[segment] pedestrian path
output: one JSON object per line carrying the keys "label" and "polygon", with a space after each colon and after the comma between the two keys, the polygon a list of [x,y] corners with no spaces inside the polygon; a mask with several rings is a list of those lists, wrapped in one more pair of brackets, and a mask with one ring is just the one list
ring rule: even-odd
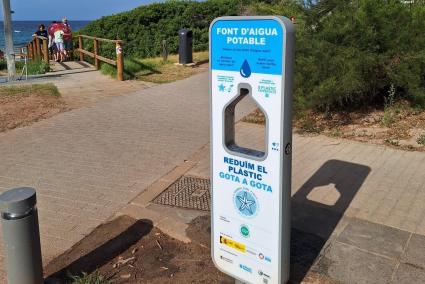
{"label": "pedestrian path", "polygon": [[103,75],[91,65],[85,62],[74,61],[60,63],[56,62],[51,62],[51,66],[52,72],[48,73],[41,79],[43,83],[54,83],[58,88],[64,100],[70,108],[77,108],[94,104],[107,98],[119,96],[131,93],[154,86],[154,83],[145,82],[133,80],[123,81],[119,81],[107,75]]}
{"label": "pedestrian path", "polygon": [[[386,147],[321,136],[313,136],[294,134],[291,205],[291,283],[425,283],[425,233],[424,229],[425,199],[423,192],[425,185],[425,153],[406,152]],[[209,216],[209,212],[192,210],[158,204],[154,199],[177,180],[182,189],[181,175],[195,183],[188,188],[202,188],[201,181],[210,178],[209,146],[207,144],[186,162],[156,182],[122,209],[117,215],[127,215],[137,219],[146,218],[152,220],[155,225],[164,232],[175,238],[185,242],[190,241],[185,231],[189,223],[199,216],[204,215]],[[263,143],[264,135],[264,126],[240,122],[236,128],[237,138],[248,148],[258,149]],[[181,197],[186,196],[188,204],[203,203],[206,197],[199,198],[179,192],[178,204],[186,204]]]}
{"label": "pedestrian path", "polygon": [[[425,153],[401,151],[387,147],[321,136],[294,135],[294,144],[292,178],[292,243],[291,248],[293,279],[302,280],[307,271],[313,271],[344,283],[425,283]],[[241,123],[239,127],[240,136],[242,140],[252,143],[252,147],[262,144],[249,137],[262,137],[262,126]],[[188,174],[205,173],[204,167],[201,166]]]}
{"label": "pedestrian path", "polygon": [[[294,134],[293,167],[292,171],[291,228],[291,283],[374,283],[425,283],[425,260],[424,256],[425,244],[425,197],[424,193],[425,183],[425,153],[406,152],[385,147],[321,136],[309,136]],[[136,219],[145,218],[152,220],[157,227],[168,234],[183,241],[189,241],[185,231],[188,223],[205,212],[160,205],[151,201],[182,175],[193,180],[210,178],[209,146],[207,145],[175,171],[165,176],[136,198],[117,215],[128,215]],[[264,126],[240,122],[236,128],[237,136],[246,147],[257,149],[263,144]],[[197,182],[192,188],[199,187]]]}
{"label": "pedestrian path", "polygon": [[[387,147],[347,140],[329,138],[321,135],[315,136],[294,134],[293,168],[292,173],[292,194],[295,201],[305,203],[317,203],[317,205],[349,216],[367,220],[376,223],[423,235],[425,234],[425,153],[403,151]],[[241,123],[239,127],[240,139],[255,148],[262,143],[262,126],[251,124]]]}
{"label": "pedestrian path", "polygon": [[[153,183],[176,167],[183,164],[194,153],[209,142],[209,115],[208,74],[204,73],[178,82],[156,86],[89,104],[85,107],[64,113],[32,125],[0,134],[0,190],[4,191],[17,186],[31,186],[37,188],[43,255],[45,263],[72,246],[97,226],[112,216]],[[319,136],[308,136],[294,135],[293,173],[293,199],[300,207],[294,211],[306,214],[297,215],[299,228],[307,230],[314,228],[325,240],[332,237],[335,230],[345,231],[344,216],[402,231],[402,243],[389,244],[395,249],[389,251],[384,258],[395,250],[400,255],[405,250],[410,239],[416,242],[419,237],[425,235],[425,175],[425,153],[405,152],[385,147]],[[238,125],[238,137],[244,141],[245,146],[261,144],[262,126],[242,123]],[[208,150],[198,165],[188,174],[209,177]],[[362,236],[362,229],[347,227],[355,233],[338,235],[340,242],[350,243],[355,247],[358,240],[348,238],[352,235]],[[242,115],[251,111],[253,106],[247,103],[242,106]],[[305,217],[313,215],[318,217],[314,220]],[[308,213],[312,206],[319,209]],[[312,227],[312,221],[321,226]],[[345,247],[334,248],[344,252]],[[385,268],[393,263],[387,264],[378,267]],[[328,210],[337,214],[327,215]],[[365,257],[356,253],[360,260]]]}
{"label": "pedestrian path", "polygon": [[[0,133],[0,187],[2,191],[18,186],[31,186],[37,188],[43,254],[45,264],[55,256],[69,248],[92,230],[107,219],[154,181],[181,163],[196,150],[206,144],[209,139],[209,114],[208,75],[204,73],[178,82],[157,86],[134,93],[111,98],[86,107],[60,114],[50,119],[38,122],[28,127],[16,129],[5,133]],[[252,105],[245,105],[242,109],[245,114],[252,110]]]}
{"label": "pedestrian path", "polygon": [[108,98],[114,97],[136,92],[157,85],[153,83],[134,80],[119,81],[109,76],[104,75],[93,66],[88,63],[79,61],[59,62],[50,61],[51,71],[46,74],[31,76],[26,80],[20,80],[7,83],[9,85],[36,84],[52,83],[56,85],[68,107],[72,109],[88,106]]}

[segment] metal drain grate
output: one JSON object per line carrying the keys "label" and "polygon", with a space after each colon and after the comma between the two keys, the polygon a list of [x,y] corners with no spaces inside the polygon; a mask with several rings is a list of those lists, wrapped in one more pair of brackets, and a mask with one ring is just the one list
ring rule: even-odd
{"label": "metal drain grate", "polygon": [[211,199],[210,190],[210,181],[207,179],[196,178],[192,177],[184,176],[174,183],[153,200],[153,203],[172,206],[205,211],[210,211],[210,203]]}

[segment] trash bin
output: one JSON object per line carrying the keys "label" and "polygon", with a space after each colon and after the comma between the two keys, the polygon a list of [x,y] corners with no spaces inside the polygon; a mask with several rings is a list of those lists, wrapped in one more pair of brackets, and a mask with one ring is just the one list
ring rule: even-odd
{"label": "trash bin", "polygon": [[23,284],[43,284],[43,278],[42,263],[39,230],[38,217],[36,202],[36,191],[32,188],[18,188],[7,191],[0,195],[0,207],[6,265],[7,283],[12,284],[16,283]]}
{"label": "trash bin", "polygon": [[183,29],[179,30],[179,63],[182,64],[188,64],[193,62],[193,53],[192,49],[193,41],[193,34],[192,30],[188,29]]}

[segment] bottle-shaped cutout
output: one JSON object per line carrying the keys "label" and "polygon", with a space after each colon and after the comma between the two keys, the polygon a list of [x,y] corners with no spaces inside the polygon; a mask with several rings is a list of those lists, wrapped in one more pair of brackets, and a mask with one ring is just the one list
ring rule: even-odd
{"label": "bottle-shaped cutout", "polygon": [[251,73],[251,69],[247,60],[245,59],[240,69],[240,73],[242,77],[246,78],[250,77],[252,72]]}
{"label": "bottle-shaped cutout", "polygon": [[[267,117],[259,104],[251,95],[252,91],[251,86],[245,83],[238,84],[238,95],[226,106],[223,114],[224,116],[224,144],[228,151],[232,152],[233,155],[247,156],[247,157],[259,160],[265,159],[268,149],[267,131],[268,125]],[[256,139],[243,139],[241,133],[236,132],[236,123],[245,116],[242,105],[249,105],[257,107],[256,114],[257,112],[259,117],[264,117],[265,122],[265,126],[258,135],[263,136]]]}

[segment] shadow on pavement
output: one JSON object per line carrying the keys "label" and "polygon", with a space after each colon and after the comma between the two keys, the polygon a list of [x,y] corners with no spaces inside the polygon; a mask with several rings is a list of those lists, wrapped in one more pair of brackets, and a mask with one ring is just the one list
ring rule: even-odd
{"label": "shadow on pavement", "polygon": [[[351,202],[371,171],[369,167],[363,165],[337,160],[329,160],[324,164],[301,187],[294,195],[291,203],[292,209],[291,252],[291,283],[298,283],[302,281],[310,269],[315,263],[325,245],[332,236],[334,231]],[[317,199],[329,201],[326,204],[315,201],[315,195]]]}
{"label": "shadow on pavement", "polygon": [[76,63],[80,65],[85,68],[89,68],[93,67],[93,66],[83,61],[73,61]]}
{"label": "shadow on pavement", "polygon": [[63,62],[57,62],[60,66],[67,70],[72,70],[72,68]]}
{"label": "shadow on pavement", "polygon": [[118,256],[151,232],[153,225],[152,221],[143,219],[138,221],[126,216],[121,216],[109,223],[101,225],[88,236],[78,243],[70,250],[57,258],[45,268],[45,274],[50,275],[46,278],[45,283],[65,283],[65,280],[71,276],[80,276],[83,272],[89,274]]}

